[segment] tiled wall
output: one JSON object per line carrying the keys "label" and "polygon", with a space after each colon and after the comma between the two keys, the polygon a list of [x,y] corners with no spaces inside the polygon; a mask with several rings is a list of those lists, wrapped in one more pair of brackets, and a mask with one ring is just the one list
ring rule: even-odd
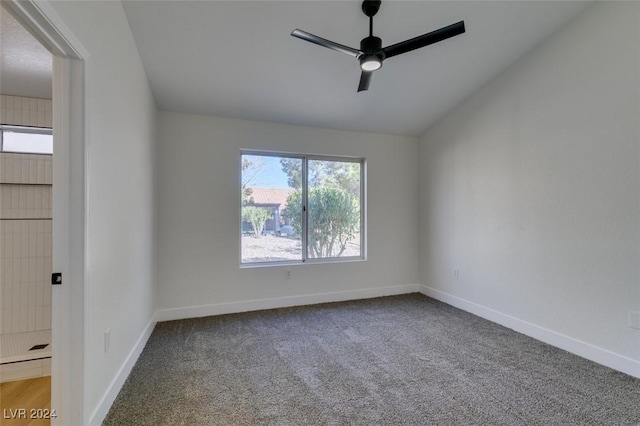
{"label": "tiled wall", "polygon": [[[0,153],[0,333],[5,334],[49,329],[51,325],[51,287],[50,283],[51,265],[51,207],[52,157],[47,155]],[[6,95],[0,95],[0,124],[52,128],[52,100]]]}
{"label": "tiled wall", "polygon": [[51,291],[50,276],[52,268],[51,219],[51,176],[52,156],[46,155],[0,153],[0,332],[4,334],[49,329],[51,325]]}
{"label": "tiled wall", "polygon": [[32,98],[7,95],[0,95],[0,124],[52,128],[52,101],[47,99]]}
{"label": "tiled wall", "polygon": [[[5,184],[46,184],[50,185],[52,182],[52,155],[46,155],[23,154],[9,153],[0,153],[0,183]],[[0,199],[1,204],[3,199]]]}

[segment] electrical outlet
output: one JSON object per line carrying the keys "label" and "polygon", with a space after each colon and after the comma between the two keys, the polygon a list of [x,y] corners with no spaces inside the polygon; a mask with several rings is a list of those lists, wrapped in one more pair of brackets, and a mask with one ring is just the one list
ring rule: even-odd
{"label": "electrical outlet", "polygon": [[109,351],[110,347],[110,339],[111,329],[107,329],[104,333],[104,352],[106,353]]}
{"label": "electrical outlet", "polygon": [[289,280],[292,278],[291,273],[290,269],[289,271],[288,269],[285,274],[286,279]]}
{"label": "electrical outlet", "polygon": [[629,327],[632,328],[640,330],[640,312],[638,311],[629,311],[629,317],[628,321],[629,323]]}
{"label": "electrical outlet", "polygon": [[458,279],[460,274],[460,270],[458,269],[454,269],[453,272],[453,277],[456,279]]}

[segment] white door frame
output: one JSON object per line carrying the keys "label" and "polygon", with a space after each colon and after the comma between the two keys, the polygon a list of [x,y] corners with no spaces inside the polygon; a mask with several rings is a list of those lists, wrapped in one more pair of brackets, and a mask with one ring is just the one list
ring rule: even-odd
{"label": "white door frame", "polygon": [[53,142],[54,146],[52,199],[53,215],[53,271],[63,273],[63,284],[52,288],[52,393],[51,408],[56,410],[57,417],[52,420],[52,425],[79,425],[88,423],[88,415],[85,405],[86,399],[84,357],[87,339],[85,323],[86,247],[86,196],[85,187],[87,159],[85,153],[86,125],[85,100],[87,93],[85,85],[89,55],[55,12],[50,3],[34,0],[2,0],[7,10],[53,54]]}

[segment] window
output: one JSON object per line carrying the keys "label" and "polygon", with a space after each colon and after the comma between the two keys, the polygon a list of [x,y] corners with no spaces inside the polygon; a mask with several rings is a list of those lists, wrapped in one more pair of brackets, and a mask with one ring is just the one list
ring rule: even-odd
{"label": "window", "polygon": [[22,127],[14,126],[0,126],[0,152],[24,153],[41,154],[53,154],[53,139],[51,129]]}
{"label": "window", "polygon": [[241,152],[241,264],[261,264],[347,260],[364,259],[364,159],[247,152]]}

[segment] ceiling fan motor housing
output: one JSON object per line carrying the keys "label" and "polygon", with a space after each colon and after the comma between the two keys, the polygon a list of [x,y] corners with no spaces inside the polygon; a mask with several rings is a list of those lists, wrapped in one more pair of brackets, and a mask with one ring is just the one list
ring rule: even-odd
{"label": "ceiling fan motor housing", "polygon": [[365,53],[360,57],[361,62],[372,56],[378,57],[381,63],[385,59],[385,55],[382,49],[382,40],[378,37],[373,36],[369,36],[361,40],[360,46],[360,50]]}
{"label": "ceiling fan motor housing", "polygon": [[360,50],[366,54],[374,54],[381,50],[382,46],[382,40],[378,37],[373,36],[369,36],[361,40],[360,46]]}

